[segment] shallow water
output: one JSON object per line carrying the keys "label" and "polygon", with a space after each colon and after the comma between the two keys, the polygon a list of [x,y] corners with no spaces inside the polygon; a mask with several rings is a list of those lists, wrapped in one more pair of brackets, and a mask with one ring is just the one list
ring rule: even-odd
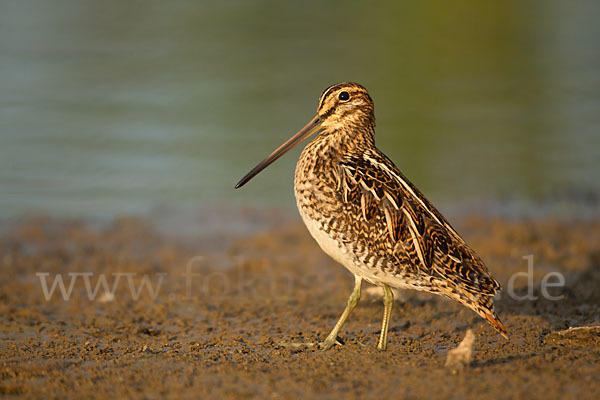
{"label": "shallow water", "polygon": [[145,213],[160,205],[179,206],[206,204],[292,205],[292,173],[299,149],[278,162],[240,192],[231,188],[245,172],[314,115],[318,95],[331,83],[348,80],[360,81],[369,89],[376,103],[378,144],[417,185],[438,204],[462,203],[505,196],[523,199],[571,190],[600,193],[600,150],[600,83],[598,46],[600,2],[531,1],[457,5],[442,1],[399,5],[392,1],[373,3],[284,4],[275,1],[204,4],[194,1],[131,1],[33,0],[0,3],[0,217],[36,212],[80,216],[96,216]]}

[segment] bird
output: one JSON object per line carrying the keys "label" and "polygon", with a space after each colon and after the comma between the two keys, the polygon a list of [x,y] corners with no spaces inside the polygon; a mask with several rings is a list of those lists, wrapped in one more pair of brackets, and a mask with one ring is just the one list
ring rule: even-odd
{"label": "bird", "polygon": [[499,283],[493,278],[482,260],[466,243],[448,221],[419,190],[405,177],[391,160],[375,146],[375,125],[374,102],[365,87],[355,82],[343,82],[328,87],[319,97],[316,116],[306,125],[259,163],[238,182],[235,188],[239,188],[292,148],[311,136],[316,135],[302,151],[295,169],[294,192],[299,213],[308,230],[324,252],[354,274],[354,286],[343,312],[328,336],[318,345],[325,351],[338,343],[338,333],[360,300],[362,281],[382,287],[384,309],[377,350],[386,350],[388,330],[393,303],[393,288],[425,291],[452,299],[472,310],[490,324],[499,334],[508,340],[508,333],[494,309],[493,297],[501,290]]}

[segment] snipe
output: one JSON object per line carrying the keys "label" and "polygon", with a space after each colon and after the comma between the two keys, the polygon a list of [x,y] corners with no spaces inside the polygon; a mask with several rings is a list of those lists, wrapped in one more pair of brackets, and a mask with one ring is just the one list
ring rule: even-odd
{"label": "snipe", "polygon": [[336,343],[338,332],[358,302],[363,279],[383,288],[384,313],[378,349],[385,350],[387,343],[387,333],[393,301],[391,287],[412,289],[431,292],[451,298],[471,309],[484,318],[503,336],[507,338],[506,330],[494,311],[492,298],[500,289],[499,284],[493,279],[482,261],[457,233],[446,219],[374,144],[375,121],[373,101],[365,88],[357,83],[339,83],[326,89],[320,97],[316,116],[302,129],[268,156],[239,181],[235,188],[240,187],[294,146],[314,134],[319,133],[304,149],[296,166],[294,186],[298,209],[303,220],[311,234],[326,253],[354,274],[355,284],[344,311],[332,331],[321,345],[324,350]]}

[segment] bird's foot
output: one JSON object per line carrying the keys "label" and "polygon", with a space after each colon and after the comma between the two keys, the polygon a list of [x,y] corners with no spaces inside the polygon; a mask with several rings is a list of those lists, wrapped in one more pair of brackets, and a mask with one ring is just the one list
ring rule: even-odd
{"label": "bird's foot", "polygon": [[340,341],[337,337],[338,336],[334,337],[328,336],[325,340],[325,341],[319,343],[319,345],[320,349],[324,351],[329,349],[334,345],[343,345],[343,342]]}
{"label": "bird's foot", "polygon": [[316,347],[314,346],[320,345],[320,343],[308,342],[282,342],[278,344],[283,347],[290,348],[305,348],[303,347],[309,348]]}

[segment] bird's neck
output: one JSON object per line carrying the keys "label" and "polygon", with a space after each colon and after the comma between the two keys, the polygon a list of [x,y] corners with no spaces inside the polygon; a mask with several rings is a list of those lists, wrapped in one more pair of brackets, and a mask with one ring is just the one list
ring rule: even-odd
{"label": "bird's neck", "polygon": [[349,126],[344,127],[343,129],[329,130],[322,132],[308,144],[302,153],[297,168],[297,178],[299,173],[305,176],[315,176],[323,180],[323,176],[333,172],[342,160],[349,156],[363,153],[368,149],[375,147],[374,138],[374,127],[365,128],[364,125],[359,129],[355,129]]}
{"label": "bird's neck", "polygon": [[374,124],[372,125],[364,125],[358,126],[348,125],[328,132],[324,132],[320,135],[322,139],[331,152],[342,157],[346,155],[364,151],[364,150],[375,146],[374,133]]}

